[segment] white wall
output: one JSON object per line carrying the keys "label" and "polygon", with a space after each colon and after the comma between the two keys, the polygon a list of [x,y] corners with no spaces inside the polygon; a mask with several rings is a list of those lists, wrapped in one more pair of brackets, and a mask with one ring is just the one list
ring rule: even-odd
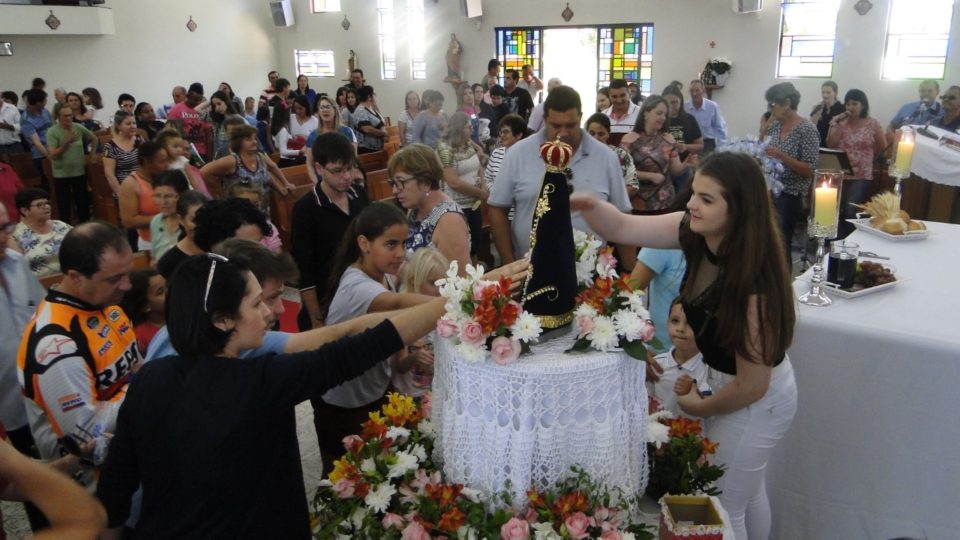
{"label": "white wall", "polygon": [[[688,81],[695,77],[709,57],[724,56],[735,62],[727,87],[714,94],[729,122],[731,134],[753,133],[757,128],[760,114],[765,110],[764,90],[778,81],[775,77],[780,18],[780,2],[767,0],[761,13],[739,15],[732,12],[730,0],[583,0],[569,2],[576,15],[568,24],[559,16],[567,1],[543,0],[483,0],[484,15],[480,29],[459,13],[459,0],[425,1],[428,47],[428,81],[410,81],[404,26],[398,28],[399,78],[395,81],[380,81],[375,1],[343,2],[344,12],[353,24],[348,32],[339,27],[344,14],[310,15],[306,1],[295,3],[296,26],[277,29],[277,58],[281,73],[292,74],[294,48],[330,48],[336,51],[337,81],[313,80],[311,86],[329,91],[342,84],[338,79],[345,78],[348,49],[356,50],[368,81],[376,88],[381,109],[394,118],[400,113],[403,94],[410,89],[421,91],[427,88],[442,90],[447,98],[446,110],[451,111],[454,94],[449,84],[441,82],[446,73],[444,56],[450,32],[455,32],[464,47],[463,69],[472,83],[480,80],[488,60],[494,56],[494,28],[501,26],[556,26],[589,25],[614,22],[651,22],[655,24],[654,89],[658,91],[672,80]],[[881,81],[879,76],[889,4],[888,0],[874,0],[874,9],[862,17],[852,9],[857,0],[842,0],[838,22],[838,42],[833,77],[843,92],[857,86],[870,97],[872,113],[885,124],[902,102],[917,99],[917,81]],[[807,112],[819,98],[820,80],[791,80],[802,94],[801,111]],[[955,46],[950,49],[945,84],[960,84],[960,50]],[[960,14],[953,15],[953,40],[960,38]]]}
{"label": "white wall", "polygon": [[[173,86],[202,82],[209,96],[221,81],[228,81],[238,94],[256,96],[267,83],[266,74],[273,67],[276,56],[274,28],[267,3],[262,0],[232,0],[226,3],[202,0],[112,0],[106,4],[114,12],[115,34],[102,36],[34,36],[0,35],[0,40],[13,42],[15,53],[12,57],[0,57],[0,87],[14,90],[19,94],[28,87],[33,77],[39,76],[47,80],[47,93],[60,86],[76,92],[87,86],[97,87],[109,112],[115,110],[117,94],[128,91],[139,100],[159,104],[171,102],[170,93]],[[198,25],[196,32],[190,33],[185,26],[190,15]],[[17,10],[21,6],[0,6],[0,10]]]}
{"label": "white wall", "polygon": [[[50,89],[61,85],[73,89],[96,85],[110,103],[120,91],[131,91],[139,100],[167,103],[171,86],[200,80],[211,93],[222,79],[231,83],[239,95],[257,95],[265,83],[265,72],[275,68],[292,81],[295,77],[293,49],[327,48],[336,51],[336,79],[311,79],[311,87],[332,93],[345,80],[348,50],[355,50],[369,83],[376,88],[381,109],[396,119],[406,90],[439,89],[447,96],[446,110],[453,110],[454,92],[450,85],[441,81],[446,74],[444,55],[452,31],[464,46],[463,69],[472,83],[478,81],[494,51],[494,27],[516,25],[571,26],[618,22],[651,22],[655,24],[654,89],[659,89],[672,80],[690,81],[711,56],[725,56],[735,63],[727,87],[714,94],[728,120],[732,135],[753,132],[765,107],[763,91],[774,82],[780,13],[779,1],[767,0],[762,13],[742,15],[732,13],[730,0],[573,0],[570,4],[576,15],[568,24],[559,17],[567,0],[483,0],[484,15],[480,27],[460,14],[459,0],[425,0],[428,55],[428,80],[412,82],[409,72],[406,25],[398,25],[398,80],[380,81],[375,0],[344,0],[341,14],[310,14],[307,0],[294,0],[295,27],[274,28],[266,0],[234,0],[227,2],[176,0],[111,0],[107,5],[115,10],[116,35],[97,37],[0,37],[14,42],[16,56],[0,58],[0,86],[23,90],[34,75],[46,78]],[[864,17],[853,10],[856,0],[842,0],[838,25],[838,44],[833,77],[844,91],[855,86],[869,95],[873,114],[885,123],[901,103],[916,99],[916,81],[880,81],[879,76],[889,0],[874,0],[874,9]],[[793,80],[803,96],[800,108],[805,112],[818,100],[820,80]],[[960,84],[960,50],[954,45],[949,56],[945,84]],[[200,26],[194,34],[183,28],[189,14]],[[960,14],[953,15],[953,40],[960,38]],[[352,23],[349,32],[340,27],[344,13]],[[399,11],[406,3],[395,0]]]}

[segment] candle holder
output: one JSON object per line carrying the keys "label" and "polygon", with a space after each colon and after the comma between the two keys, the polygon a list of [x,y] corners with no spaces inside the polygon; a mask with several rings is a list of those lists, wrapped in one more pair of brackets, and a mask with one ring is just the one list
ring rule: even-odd
{"label": "candle holder", "polygon": [[889,172],[890,176],[895,179],[894,191],[898,198],[902,200],[902,181],[911,176],[912,160],[915,142],[915,132],[913,128],[909,126],[904,126],[899,129],[899,135],[894,162]]}
{"label": "candle holder", "polygon": [[839,170],[818,169],[814,171],[815,196],[811,201],[811,215],[808,221],[808,235],[817,239],[817,251],[811,279],[811,290],[798,297],[798,301],[806,305],[821,307],[831,305],[832,301],[821,286],[823,282],[823,263],[825,255],[825,241],[829,238],[836,238],[838,229],[840,198],[844,173]]}

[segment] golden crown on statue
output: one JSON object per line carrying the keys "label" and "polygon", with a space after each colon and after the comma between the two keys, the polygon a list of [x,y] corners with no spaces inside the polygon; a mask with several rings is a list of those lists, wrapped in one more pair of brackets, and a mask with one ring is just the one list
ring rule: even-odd
{"label": "golden crown on statue", "polygon": [[556,140],[543,143],[540,147],[540,153],[541,157],[547,166],[547,172],[557,173],[561,173],[570,161],[573,153],[573,149],[569,144],[562,142],[558,137]]}

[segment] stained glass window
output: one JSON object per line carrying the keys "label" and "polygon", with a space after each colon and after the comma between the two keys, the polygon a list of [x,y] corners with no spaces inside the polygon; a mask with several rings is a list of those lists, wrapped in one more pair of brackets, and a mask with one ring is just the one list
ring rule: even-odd
{"label": "stained glass window", "polygon": [[385,80],[397,78],[397,70],[396,47],[394,15],[394,4],[393,0],[377,0],[377,7],[380,49],[381,78]]}
{"label": "stained glass window", "polygon": [[837,18],[840,4],[839,0],[782,0],[780,49],[778,57],[777,78],[798,78],[807,77],[824,78],[831,77],[835,50]]}
{"label": "stained glass window", "polygon": [[653,30],[653,25],[642,24],[625,26],[603,27],[598,28],[598,87],[608,86],[613,79],[622,79],[628,82],[636,82],[640,88],[642,94],[652,94]]}
{"label": "stained glass window", "polygon": [[496,32],[497,36],[497,57],[502,64],[501,73],[511,69],[521,70],[522,66],[528,64],[532,66],[535,76],[540,77],[542,67],[541,62],[541,40],[542,28],[498,28]]}
{"label": "stained glass window", "polygon": [[954,10],[954,0],[892,0],[888,23],[888,30],[883,61],[882,79],[943,79],[945,75],[945,65]]}
{"label": "stained glass window", "polygon": [[407,8],[408,22],[407,29],[410,58],[411,79],[415,80],[426,80],[425,42],[426,32],[424,22],[424,15],[423,0],[406,0]]}
{"label": "stained glass window", "polygon": [[334,50],[294,50],[295,54],[296,69],[295,73],[309,77],[335,77],[334,60]]}

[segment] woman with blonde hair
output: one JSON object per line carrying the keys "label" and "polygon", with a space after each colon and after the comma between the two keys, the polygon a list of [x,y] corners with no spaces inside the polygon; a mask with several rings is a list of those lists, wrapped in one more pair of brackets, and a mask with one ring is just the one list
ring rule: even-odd
{"label": "woman with blonde hair", "polygon": [[486,158],[481,148],[471,141],[471,126],[469,117],[462,112],[456,112],[452,116],[437,149],[443,169],[443,182],[444,190],[459,206],[467,220],[471,236],[470,249],[471,257],[476,256],[482,233],[482,218],[480,208],[481,203],[486,201],[489,194],[486,184],[481,181],[481,171]]}
{"label": "woman with blonde hair", "polygon": [[340,118],[340,111],[332,99],[325,95],[321,95],[316,102],[317,115],[319,119],[318,127],[308,136],[305,151],[307,173],[315,186],[319,181],[315,170],[312,148],[317,137],[322,134],[330,132],[337,132],[345,136],[352,144],[356,153],[358,142],[355,132],[348,126],[342,125]]}
{"label": "woman with blonde hair", "polygon": [[435,152],[423,144],[413,144],[403,148],[391,157],[388,163],[389,183],[401,206],[408,211],[407,217],[410,227],[405,246],[409,254],[427,247],[435,248],[448,260],[457,261],[462,272],[470,261],[468,229],[466,219],[460,206],[440,188],[443,169]]}

